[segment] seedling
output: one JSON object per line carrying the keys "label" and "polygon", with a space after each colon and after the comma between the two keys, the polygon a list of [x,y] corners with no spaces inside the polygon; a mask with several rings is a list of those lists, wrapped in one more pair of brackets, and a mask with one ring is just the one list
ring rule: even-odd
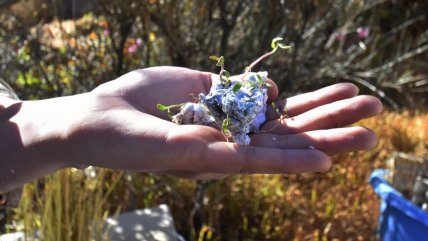
{"label": "seedling", "polygon": [[291,47],[291,45],[286,45],[280,42],[281,41],[284,39],[281,37],[277,37],[272,40],[271,45],[272,50],[269,52],[263,55],[250,64],[249,66],[245,68],[244,76],[251,71],[253,67],[266,58],[272,55],[279,49],[290,49]]}
{"label": "seedling", "polygon": [[[231,76],[229,72],[225,69],[225,61],[224,56],[210,56],[210,59],[216,61],[216,66],[220,66],[219,80],[220,84],[213,84],[210,91],[207,95],[200,93],[197,103],[188,102],[183,104],[166,106],[160,104],[156,105],[159,110],[165,110],[172,119],[173,122],[179,124],[200,124],[214,127],[220,130],[228,137],[232,137],[237,144],[245,145],[249,145],[250,141],[248,134],[259,130],[262,124],[266,121],[267,101],[267,89],[273,86],[267,82],[267,72],[251,72],[252,68],[264,59],[275,53],[279,49],[288,49],[292,46],[285,45],[279,42],[284,39],[279,37],[273,39],[271,44],[272,50],[258,58],[247,67],[242,75],[236,76]],[[171,109],[180,108],[179,114],[172,115]],[[286,116],[273,106],[282,119]]]}
{"label": "seedling", "polygon": [[182,104],[173,105],[167,106],[161,104],[157,104],[157,109],[164,111],[168,111],[167,112],[168,115],[171,119],[172,117],[171,109],[177,108],[181,108],[182,106]]}
{"label": "seedling", "polygon": [[[224,56],[222,56],[218,57],[213,55],[214,56],[210,56],[210,59],[217,61],[216,66],[217,66],[221,67],[220,74],[219,72],[219,77],[221,82],[224,87],[228,87],[230,84],[230,73],[226,70],[224,68],[224,60],[225,62]],[[223,78],[223,74],[224,76],[226,78]]]}
{"label": "seedling", "polygon": [[225,134],[226,136],[230,136],[230,132],[229,128],[231,119],[228,117],[227,117],[223,120],[222,125],[222,129],[221,129],[224,135]]}

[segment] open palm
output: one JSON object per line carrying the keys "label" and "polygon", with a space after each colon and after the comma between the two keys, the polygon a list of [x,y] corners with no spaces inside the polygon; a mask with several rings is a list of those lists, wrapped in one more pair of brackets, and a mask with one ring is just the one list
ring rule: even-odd
{"label": "open palm", "polygon": [[132,170],[165,173],[192,178],[216,178],[235,173],[297,173],[329,170],[331,163],[329,155],[371,148],[376,144],[376,138],[371,131],[361,127],[343,127],[362,119],[376,115],[381,111],[382,105],[378,99],[370,96],[356,96],[359,90],[353,85],[344,83],[335,85],[313,92],[282,100],[277,100],[277,89],[275,85],[269,91],[269,101],[276,101],[276,106],[287,109],[287,119],[281,118],[272,107],[268,112],[268,120],[260,133],[252,134],[251,146],[242,146],[228,142],[221,132],[210,127],[193,125],[179,126],[169,121],[165,112],[157,110],[156,105],[160,103],[166,105],[195,101],[199,93],[208,93],[212,82],[212,74],[183,68],[171,67],[156,67],[131,72],[115,80],[102,85],[89,94],[95,104],[87,108],[86,114],[69,133],[69,137],[76,150],[80,150],[77,159],[86,164]]}

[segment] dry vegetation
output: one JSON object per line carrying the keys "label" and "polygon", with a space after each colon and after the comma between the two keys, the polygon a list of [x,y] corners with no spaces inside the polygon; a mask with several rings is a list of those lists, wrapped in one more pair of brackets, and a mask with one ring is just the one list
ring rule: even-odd
{"label": "dry vegetation", "polygon": [[[190,240],[375,240],[379,200],[367,182],[372,169],[384,167],[384,162],[395,150],[424,155],[428,155],[428,114],[423,111],[401,111],[398,107],[412,109],[417,105],[426,109],[428,88],[427,58],[428,40],[427,1],[388,1],[380,0],[324,1],[300,0],[214,1],[142,1],[137,5],[131,0],[100,0],[101,7],[77,20],[57,21],[27,26],[16,17],[0,12],[0,77],[9,82],[23,99],[37,99],[85,92],[129,70],[157,65],[176,65],[206,70],[215,70],[208,58],[211,54],[224,55],[231,70],[240,72],[253,58],[266,50],[261,46],[269,46],[270,39],[281,34],[294,46],[289,55],[277,55],[262,65],[278,83],[283,93],[309,91],[331,83],[350,81],[360,86],[362,92],[379,96],[393,111],[387,111],[378,117],[360,122],[375,131],[379,137],[379,145],[371,152],[359,152],[334,157],[335,164],[330,172],[322,174],[233,176],[220,181],[199,183],[162,176],[101,170],[83,171],[67,169],[26,186],[20,209],[10,212],[9,231],[25,230],[29,238],[38,230],[45,241],[89,240],[95,235],[96,240],[104,240],[101,221],[119,211],[155,206],[161,203],[167,203],[171,208],[178,231]],[[194,202],[203,202],[203,211],[194,210]],[[369,30],[368,36],[360,36],[357,28]]]}

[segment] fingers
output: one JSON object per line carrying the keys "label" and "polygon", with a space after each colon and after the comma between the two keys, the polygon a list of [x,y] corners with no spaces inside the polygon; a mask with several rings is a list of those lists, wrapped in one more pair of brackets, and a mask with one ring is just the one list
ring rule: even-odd
{"label": "fingers", "polygon": [[[340,100],[350,98],[356,96],[358,93],[358,89],[355,85],[348,83],[341,83],[326,87],[316,91],[303,94],[280,101],[276,102],[276,107],[280,110],[284,110],[284,106],[287,109],[286,114],[289,116],[295,116],[317,107]],[[268,120],[277,119],[278,115],[273,107],[268,107],[267,118]]]}
{"label": "fingers", "polygon": [[204,173],[189,171],[161,171],[159,172],[154,172],[157,174],[162,174],[169,175],[181,178],[192,179],[201,180],[205,180],[222,179],[228,177],[226,176],[230,176],[228,174],[216,173]]}
{"label": "fingers", "polygon": [[284,150],[273,148],[247,146],[243,146],[231,143],[219,142],[215,142],[208,145],[200,162],[192,166],[194,170],[210,173],[239,174],[239,173],[252,174],[287,174],[309,172],[320,172],[327,171],[331,166],[331,160],[327,155],[320,151],[316,150]]}
{"label": "fingers", "polygon": [[374,148],[377,143],[376,135],[371,131],[362,127],[350,127],[348,128],[342,128],[327,130],[320,130],[290,135],[264,134],[257,134],[252,137],[251,145],[264,147],[268,147],[284,149],[309,149],[314,148],[330,155],[338,154],[362,150],[368,150]]}
{"label": "fingers", "polygon": [[272,85],[269,89],[268,87],[268,98],[267,103],[270,103],[277,99],[278,95],[279,92],[278,87],[275,82],[268,78],[266,82],[271,84]]}
{"label": "fingers", "polygon": [[279,119],[268,122],[261,128],[275,134],[285,134],[305,132],[315,130],[336,128],[346,126],[354,123],[362,119],[368,118],[379,114],[382,110],[382,104],[379,99],[371,96],[358,96],[353,98],[341,100],[315,108],[294,117],[283,120],[279,120]]}

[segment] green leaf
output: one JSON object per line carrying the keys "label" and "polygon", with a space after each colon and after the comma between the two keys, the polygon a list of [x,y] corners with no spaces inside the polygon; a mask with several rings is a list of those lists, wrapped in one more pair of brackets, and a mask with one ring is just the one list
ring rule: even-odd
{"label": "green leaf", "polygon": [[227,118],[223,120],[222,125],[222,127],[223,133],[228,134],[230,133],[229,128],[230,123],[230,119],[228,116]]}
{"label": "green leaf", "polygon": [[242,85],[242,83],[240,82],[236,82],[234,86],[233,85],[233,89],[232,89],[234,93],[236,93],[241,89]]}
{"label": "green leaf", "polygon": [[223,66],[224,64],[224,60],[225,62],[224,56],[220,56],[220,57],[217,64],[219,66]]}
{"label": "green leaf", "polygon": [[223,69],[220,73],[221,73],[221,82],[224,87],[229,87],[230,85],[230,73],[226,70]]}
{"label": "green leaf", "polygon": [[213,55],[209,57],[212,61],[213,60],[218,61],[219,59],[219,57]]}
{"label": "green leaf", "polygon": [[263,78],[258,74],[256,74],[256,76],[259,82],[259,86],[262,87],[264,83]]}
{"label": "green leaf", "polygon": [[272,86],[272,84],[268,83],[263,84],[268,88],[271,88]]}
{"label": "green leaf", "polygon": [[285,49],[289,49],[293,46],[289,45],[286,45],[282,43],[279,42],[283,40],[283,38],[282,37],[278,37],[273,39],[271,45],[272,49],[276,50],[278,48]]}
{"label": "green leaf", "polygon": [[278,47],[278,42],[283,40],[283,38],[281,37],[277,37],[273,39],[271,43],[272,50],[273,49],[279,48]]}
{"label": "green leaf", "polygon": [[278,43],[278,47],[282,49],[289,49],[293,46],[289,45],[286,45],[282,43]]}
{"label": "green leaf", "polygon": [[253,88],[256,88],[257,86],[257,84],[253,82],[247,81],[242,83],[246,85],[247,85]]}
{"label": "green leaf", "polygon": [[230,74],[227,70],[223,70],[225,77],[227,82],[229,82],[230,78]]}
{"label": "green leaf", "polygon": [[157,104],[156,106],[158,107],[156,108],[163,111],[164,110],[169,110],[169,107],[161,104]]}
{"label": "green leaf", "polygon": [[217,61],[216,66],[223,66],[224,64],[224,56],[222,56],[218,57],[213,55],[209,57],[211,59]]}

